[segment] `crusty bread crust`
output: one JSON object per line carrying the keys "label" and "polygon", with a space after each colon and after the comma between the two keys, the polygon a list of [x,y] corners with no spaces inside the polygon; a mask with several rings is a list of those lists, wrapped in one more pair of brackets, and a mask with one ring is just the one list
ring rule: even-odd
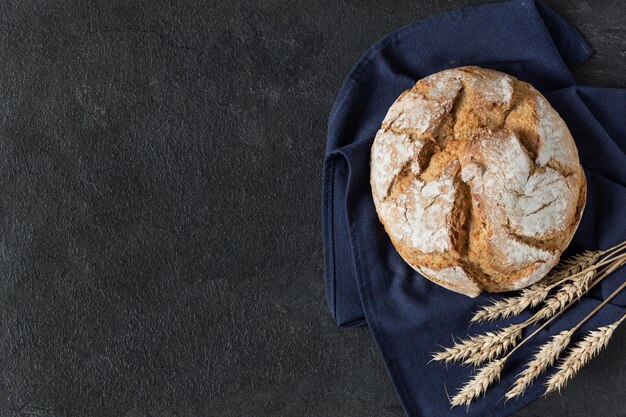
{"label": "crusty bread crust", "polygon": [[565,123],[542,95],[530,85],[504,73],[477,67],[463,67],[443,71],[424,78],[402,94],[390,108],[377,134],[371,150],[371,188],[378,215],[398,252],[415,269],[430,280],[454,291],[475,297],[483,290],[497,292],[522,288],[542,279],[557,262],[570,241],[581,218],[586,198],[586,182],[575,144]]}

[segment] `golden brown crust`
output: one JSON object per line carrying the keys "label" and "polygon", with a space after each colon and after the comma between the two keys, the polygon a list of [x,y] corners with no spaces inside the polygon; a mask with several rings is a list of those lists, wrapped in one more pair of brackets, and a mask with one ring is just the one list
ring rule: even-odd
{"label": "golden brown crust", "polygon": [[569,243],[581,218],[586,196],[586,182],[573,139],[565,124],[543,96],[528,84],[506,74],[477,67],[462,67],[437,73],[418,81],[414,87],[404,92],[391,107],[383,122],[372,147],[371,170],[371,187],[378,215],[398,252],[411,266],[436,283],[469,296],[476,296],[482,291],[504,291],[521,288],[539,280],[557,263],[562,252]]}

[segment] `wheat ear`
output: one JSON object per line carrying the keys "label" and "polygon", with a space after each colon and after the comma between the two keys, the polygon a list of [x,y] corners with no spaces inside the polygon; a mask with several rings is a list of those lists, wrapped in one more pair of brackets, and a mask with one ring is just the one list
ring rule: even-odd
{"label": "wheat ear", "polygon": [[[563,308],[559,310],[520,342],[515,345],[512,350],[503,357],[488,363],[467,383],[460,389],[456,396],[450,400],[452,406],[465,404],[468,405],[476,398],[483,394],[486,390],[494,381],[499,380],[504,364],[511,356],[514,352],[530,340],[564,312],[575,301],[572,301]],[[626,263],[626,257],[620,256],[615,258],[611,264],[602,269],[595,280],[587,287],[589,289],[596,285],[606,277]],[[626,286],[625,282],[617,289],[582,320],[581,320],[577,326],[570,330],[572,333],[575,331],[596,312],[617,295]],[[532,316],[530,319],[520,324],[522,329],[530,324],[534,323]]]}
{"label": "wheat ear", "polygon": [[507,399],[515,398],[521,396],[536,378],[545,372],[548,367],[553,365],[563,351],[568,345],[573,332],[570,330],[565,330],[557,335],[553,336],[551,340],[543,345],[541,347],[530,362],[526,366],[524,370],[519,374],[513,385],[505,395]]}
{"label": "wheat ear", "polygon": [[546,298],[550,290],[549,286],[542,283],[531,286],[523,290],[519,296],[505,298],[497,301],[490,305],[484,306],[472,317],[471,322],[493,321],[494,320],[518,315],[526,309],[537,305]]}
{"label": "wheat ear", "polygon": [[610,325],[601,327],[588,333],[569,353],[567,357],[559,364],[557,372],[552,375],[548,380],[546,384],[547,388],[545,394],[555,391],[560,391],[575,374],[586,364],[604,348],[606,347],[615,330],[625,319],[626,314],[616,322]]}
{"label": "wheat ear", "polygon": [[490,305],[482,307],[472,318],[471,322],[491,321],[496,319],[505,318],[518,315],[526,309],[536,306],[547,297],[551,289],[567,277],[588,268],[594,264],[605,251],[588,251],[567,259],[543,280],[523,290],[520,295],[499,300]]}
{"label": "wheat ear", "polygon": [[[480,364],[498,357],[509,349],[516,346],[517,340],[521,337],[523,329],[543,319],[547,319],[566,309],[581,295],[589,290],[589,288],[595,285],[608,274],[604,270],[599,278],[591,282],[596,275],[596,269],[587,271],[584,275],[579,275],[570,282],[566,283],[554,296],[548,299],[543,307],[529,319],[521,323],[512,325],[496,332],[489,332],[471,337],[458,342],[453,346],[433,354],[432,360],[446,362],[461,361],[465,364]],[[626,259],[626,257],[617,257],[610,267],[614,269],[622,264]]]}
{"label": "wheat ear", "polygon": [[[564,281],[568,279],[574,279],[581,275],[585,270],[593,267],[594,269],[607,263],[620,252],[626,248],[626,240],[614,246],[604,250],[588,251],[578,255],[573,256],[564,260],[556,267],[541,281],[523,290],[520,295],[499,300],[488,306],[483,306],[480,310],[476,312],[470,322],[475,322],[490,321],[501,318],[505,318],[518,315],[526,309],[536,306],[547,297],[550,291]],[[601,263],[596,264],[602,256],[606,256]]]}
{"label": "wheat ear", "polygon": [[[504,396],[508,399],[521,396],[525,391],[528,386],[550,366],[557,360],[560,355],[570,342],[571,335],[577,330],[608,302],[618,294],[626,285],[625,283],[608,297],[581,320],[573,328],[564,331],[553,337],[551,341],[543,345],[535,356],[527,365],[525,369],[521,372],[511,388]],[[617,260],[614,264],[606,268],[598,279],[591,284],[591,286],[595,285],[603,278],[624,264],[624,260]],[[563,311],[561,310],[536,331],[525,339],[504,358],[506,360],[515,350],[558,316]],[[583,287],[588,291],[589,282]],[[573,298],[565,308],[566,308],[574,302]]]}
{"label": "wheat ear", "polygon": [[488,388],[492,384],[499,379],[504,365],[504,359],[499,359],[491,362],[481,368],[457,393],[450,401],[452,407],[463,405],[468,405],[475,399],[481,396]]}
{"label": "wheat ear", "polygon": [[[466,364],[479,364],[497,357],[504,353],[508,349],[512,347],[514,352],[517,347],[517,341],[521,335],[524,328],[543,319],[548,319],[544,326],[548,324],[557,317],[575,301],[580,294],[584,293],[626,262],[626,256],[619,256],[614,259],[612,264],[604,268],[597,278],[593,280],[596,275],[596,269],[590,270],[583,275],[579,275],[568,285],[548,300],[540,310],[527,320],[521,323],[514,324],[496,332],[490,332],[474,336],[458,342],[453,346],[433,354],[432,360],[446,362],[462,361]],[[521,342],[535,335],[536,331]]]}
{"label": "wheat ear", "polygon": [[473,336],[458,342],[453,346],[436,353],[432,355],[432,360],[445,362],[462,361],[466,364],[480,364],[494,359],[516,344],[517,340],[521,337],[524,326],[521,324],[514,324],[496,332],[488,332],[484,334]]}
{"label": "wheat ear", "polygon": [[[571,302],[558,311],[519,343],[518,343],[505,356],[488,363],[469,381],[458,391],[457,395],[450,400],[453,407],[458,405],[469,404],[476,398],[483,394],[493,382],[499,380],[504,364],[511,356],[514,352],[526,343],[541,331],[564,312],[574,301]],[[611,261],[611,264],[602,269],[595,280],[588,285],[587,290],[600,282],[607,276],[626,263],[626,256],[619,256]],[[619,293],[626,286],[625,282],[617,289],[582,320],[581,320],[577,326],[570,330],[571,334],[575,331],[586,321],[601,308]],[[534,322],[532,317],[528,320],[518,325],[523,328]],[[609,262],[601,261],[603,265]],[[623,246],[625,242],[617,246]],[[512,393],[511,397],[516,396]]]}
{"label": "wheat ear", "polygon": [[580,275],[568,282],[564,283],[554,296],[545,301],[545,305],[532,317],[535,322],[553,316],[555,313],[579,298],[588,291],[589,286],[596,274],[596,269],[587,271],[584,275]]}
{"label": "wheat ear", "polygon": [[619,245],[606,250],[586,251],[581,254],[576,255],[566,259],[554,270],[554,273],[548,274],[547,279],[548,283],[555,283],[571,275],[575,274],[584,270],[596,263],[601,256],[619,246]]}
{"label": "wheat ear", "polygon": [[[617,321],[610,325],[601,327],[591,332],[571,350],[569,354],[558,367],[558,371],[550,377],[547,383],[547,387],[546,394],[555,390],[559,390],[565,386],[568,380],[572,378],[581,368],[601,350],[607,345],[614,331],[626,318],[626,313]],[[580,321],[571,331],[573,332],[577,330],[597,312],[619,294],[626,286],[626,280],[597,306]],[[622,266],[626,261],[621,260],[610,266],[603,274],[611,273],[616,269]]]}
{"label": "wheat ear", "polygon": [[[514,347],[517,340],[521,335],[523,329],[529,325],[554,316],[557,312],[566,308],[577,299],[588,291],[591,282],[596,275],[596,270],[591,270],[582,275],[578,276],[570,282],[566,282],[553,297],[549,298],[541,309],[525,322],[507,327],[505,330],[512,330],[511,334],[503,331],[495,333],[491,332],[484,335],[476,336],[469,340],[481,341],[484,343],[480,347],[470,344],[466,346],[458,344],[446,351],[442,352],[442,356],[436,356],[432,359],[439,360],[444,360],[446,356],[451,358],[447,361],[463,359],[465,364],[479,364],[499,356],[509,348]],[[466,355],[462,358],[453,358],[453,353]],[[498,349],[494,351],[487,350],[493,346]]]}

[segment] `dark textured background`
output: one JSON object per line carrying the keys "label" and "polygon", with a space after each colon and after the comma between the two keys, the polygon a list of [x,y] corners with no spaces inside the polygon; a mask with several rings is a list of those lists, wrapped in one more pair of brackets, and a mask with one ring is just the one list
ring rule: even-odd
{"label": "dark textured background", "polygon": [[[320,207],[321,169],[327,115],[343,79],[360,54],[383,35],[414,20],[479,1],[235,1],[4,1],[0,10],[0,416],[116,416],[139,417],[207,416],[399,416],[403,415],[367,329],[337,329],[326,309],[323,286]],[[620,329],[607,351],[585,369],[562,394],[538,401],[515,416],[626,416],[623,392],[626,385],[626,329]],[[626,87],[626,11],[621,1],[552,0],[547,3],[575,24],[592,44],[597,54],[574,73],[581,84]]]}

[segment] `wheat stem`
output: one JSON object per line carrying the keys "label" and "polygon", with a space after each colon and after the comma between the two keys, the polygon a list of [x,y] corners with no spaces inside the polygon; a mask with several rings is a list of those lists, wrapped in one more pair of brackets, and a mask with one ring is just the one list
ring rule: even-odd
{"label": "wheat stem", "polygon": [[571,331],[576,331],[595,314],[621,292],[626,286],[626,281],[619,286],[619,287],[597,306],[582,319]]}
{"label": "wheat stem", "polygon": [[565,260],[556,269],[556,271],[546,277],[546,279],[527,288],[522,291],[521,295],[505,298],[494,302],[490,305],[484,306],[472,316],[471,322],[491,321],[496,319],[505,318],[518,315],[526,309],[530,307],[534,307],[546,298],[551,290],[560,285],[566,281],[573,281],[585,276],[597,268],[606,263],[596,263],[600,257],[605,256],[603,262],[611,260],[612,256],[626,247],[626,241],[604,250],[594,251],[587,251],[582,254],[574,256]]}
{"label": "wheat stem", "polygon": [[[505,353],[510,348],[514,348],[508,353],[507,358],[520,346],[550,323],[564,311],[572,305],[576,299],[577,294],[584,290],[586,292],[615,270],[626,262],[626,257],[617,259],[612,265],[603,269],[593,282],[589,283],[597,271],[591,271],[577,283],[567,288],[567,290],[550,299],[546,306],[522,323],[514,324],[496,332],[489,332],[471,337],[457,342],[454,346],[446,348],[442,351],[433,354],[432,360],[448,363],[460,361],[464,363],[477,365],[493,359]],[[548,319],[545,323],[527,337],[518,346],[517,341],[522,335],[523,329],[543,319]]]}
{"label": "wheat stem", "polygon": [[[558,311],[530,334],[514,347],[504,358],[506,360],[518,349],[547,326],[564,312],[568,308],[575,302],[573,301]],[[603,270],[595,280],[589,285],[589,290],[600,282],[607,276],[625,264],[626,260],[621,259]],[[535,322],[533,320],[533,316],[523,324],[529,325]],[[610,298],[601,303],[600,307],[597,307],[593,313],[607,303]],[[592,315],[591,313],[583,320],[587,320]],[[622,286],[626,284],[625,282]]]}
{"label": "wheat stem", "polygon": [[626,241],[624,241],[614,246],[603,251],[606,254],[605,259],[610,257],[612,256],[616,253],[626,248]]}
{"label": "wheat stem", "polygon": [[550,317],[555,314],[556,311],[563,308],[574,300],[578,300],[584,294],[588,291],[590,282],[596,276],[596,270],[591,270],[571,281],[564,283],[554,296],[548,299],[545,304],[533,317],[534,322]]}
{"label": "wheat stem", "polygon": [[576,278],[592,270],[595,270],[601,267],[614,262],[626,260],[626,253],[622,253],[611,258],[605,258],[601,261],[595,264],[584,269],[583,270],[565,278],[555,283],[550,285],[553,288],[557,286],[567,280],[572,280],[570,279]]}
{"label": "wheat stem", "polygon": [[[573,298],[540,326],[514,346],[505,356],[491,361],[481,368],[457,393],[450,401],[452,406],[467,405],[480,396],[487,390],[489,386],[499,379],[505,363],[515,351],[525,344],[558,317],[575,302],[575,298]],[[511,398],[522,395],[528,385],[549,366],[555,361],[567,345],[572,334],[587,320],[621,291],[626,285],[625,281],[618,289],[579,322],[577,326],[556,336],[548,343],[541,348],[534,359],[520,375],[521,382],[517,381],[505,396]],[[604,339],[598,348],[596,343],[592,354],[580,357],[575,362],[575,366],[570,363],[563,373],[548,386],[548,391],[559,389],[594,355],[607,343],[613,331],[626,317],[625,314],[620,320],[607,328],[612,327],[612,330],[604,332]],[[607,276],[626,263],[626,256],[616,256],[611,264],[602,269],[591,283],[585,286],[585,292],[587,292]],[[521,331],[527,326],[536,322],[532,317],[522,323],[510,326],[504,330],[515,328],[515,331]],[[448,361],[444,358],[435,358],[438,354],[432,359]],[[598,334],[588,336],[599,339]],[[456,346],[448,349],[453,350]],[[543,362],[549,363],[546,366]]]}
{"label": "wheat stem", "polygon": [[[564,331],[553,337],[551,341],[543,345],[533,359],[527,365],[525,369],[521,372],[511,388],[504,396],[508,399],[521,396],[525,391],[528,386],[550,366],[556,361],[562,352],[568,345],[572,334],[577,330],[596,313],[622,290],[626,287],[625,281],[617,290],[585,316],[577,325],[570,329]],[[572,299],[566,306],[532,333],[525,338],[504,357],[502,359],[505,361],[520,347],[544,328],[555,319],[567,308],[575,302]],[[588,287],[587,291],[598,283],[604,278],[623,265],[626,261],[619,260],[603,270],[598,278],[592,283]],[[558,385],[555,378],[552,385],[555,387]],[[562,381],[558,380],[563,385],[570,377]],[[625,315],[620,321],[624,319]]]}

